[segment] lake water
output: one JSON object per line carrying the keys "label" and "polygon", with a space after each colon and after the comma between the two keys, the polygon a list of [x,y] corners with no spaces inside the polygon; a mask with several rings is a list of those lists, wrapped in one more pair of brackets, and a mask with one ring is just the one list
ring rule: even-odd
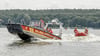
{"label": "lake water", "polygon": [[[85,39],[79,39],[75,37],[74,36],[73,29],[71,29],[63,30],[63,34],[62,36],[63,40],[55,41],[51,40],[53,41],[47,41],[43,42],[45,41],[38,42],[34,42],[34,41],[30,43],[24,43],[17,37],[9,33],[6,28],[0,28],[0,56],[100,56],[100,30],[98,29],[89,29],[89,36],[85,37]],[[82,31],[83,31],[83,29],[79,29]],[[58,31],[56,30],[55,30],[56,32],[55,33]]]}

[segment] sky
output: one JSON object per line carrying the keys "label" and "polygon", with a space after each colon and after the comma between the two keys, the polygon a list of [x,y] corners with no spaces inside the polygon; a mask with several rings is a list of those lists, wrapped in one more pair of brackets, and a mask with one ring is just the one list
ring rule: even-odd
{"label": "sky", "polygon": [[100,0],[0,0],[0,9],[34,9],[32,10],[41,9],[72,9],[76,8],[77,9],[100,9]]}

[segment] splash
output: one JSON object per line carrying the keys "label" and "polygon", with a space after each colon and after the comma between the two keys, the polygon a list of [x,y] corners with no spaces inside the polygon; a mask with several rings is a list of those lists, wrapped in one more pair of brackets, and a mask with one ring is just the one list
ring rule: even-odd
{"label": "splash", "polygon": [[90,34],[87,36],[85,36],[75,37],[74,34],[63,34],[62,36],[62,40],[42,40],[40,41],[51,42],[96,42],[100,41],[100,36],[98,36],[94,34]]}
{"label": "splash", "polygon": [[87,36],[83,36],[77,37],[73,35],[75,34],[66,34],[68,35],[64,34],[63,33],[62,40],[70,41],[74,41],[87,42],[95,42],[100,41],[100,36],[98,36],[94,34],[90,34]]}

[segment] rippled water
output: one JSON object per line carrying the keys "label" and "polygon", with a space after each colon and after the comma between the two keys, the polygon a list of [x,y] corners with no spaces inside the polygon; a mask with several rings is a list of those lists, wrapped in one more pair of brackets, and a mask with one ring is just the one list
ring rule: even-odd
{"label": "rippled water", "polygon": [[[75,39],[73,31],[73,29],[63,30],[63,34],[62,36],[63,40],[59,41],[55,41],[49,42],[50,41],[46,42],[48,41],[44,42],[44,41],[39,42],[23,43],[20,39],[13,35],[9,33],[8,32],[6,28],[0,28],[0,56],[100,56],[100,41],[99,43],[100,39],[100,30],[98,29],[89,29],[89,34],[88,38],[79,40],[77,39]],[[57,31],[56,29],[55,31]]]}

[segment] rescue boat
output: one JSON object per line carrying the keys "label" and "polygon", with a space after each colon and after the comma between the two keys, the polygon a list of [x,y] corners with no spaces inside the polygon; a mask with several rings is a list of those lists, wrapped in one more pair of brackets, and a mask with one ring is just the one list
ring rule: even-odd
{"label": "rescue boat", "polygon": [[84,32],[79,32],[76,27],[74,30],[75,36],[87,36],[88,34],[88,29],[86,27]]}
{"label": "rescue boat", "polygon": [[[18,35],[22,40],[27,41],[31,41],[31,38],[39,39],[43,39],[43,40],[47,39],[60,40],[61,40],[61,37],[53,34],[54,33],[49,32],[46,30],[48,27],[48,25],[51,25],[56,24],[62,26],[62,23],[54,22],[49,22],[51,23],[46,23],[46,26],[43,28],[38,27],[34,26],[32,26],[21,24],[13,24],[11,23],[7,24],[7,28],[10,33],[14,35]],[[43,26],[43,25],[42,24],[42,26]]]}

